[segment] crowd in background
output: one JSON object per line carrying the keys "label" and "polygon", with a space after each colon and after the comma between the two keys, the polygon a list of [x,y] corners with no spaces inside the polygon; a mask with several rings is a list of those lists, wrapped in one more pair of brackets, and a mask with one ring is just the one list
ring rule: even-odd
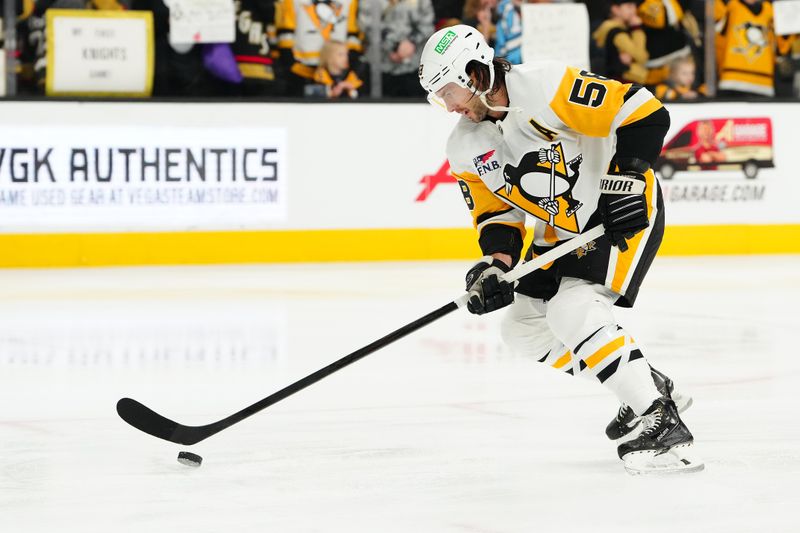
{"label": "crowd in background", "polygon": [[[522,25],[521,6],[525,0],[235,0],[236,36],[235,43],[173,45],[169,40],[169,0],[0,0],[17,2],[18,94],[43,94],[46,65],[45,11],[50,8],[110,10],[145,10],[153,12],[155,36],[155,74],[153,96],[199,97],[283,97],[350,99],[370,97],[371,69],[380,68],[381,96],[391,98],[423,98],[416,76],[419,57],[426,39],[439,28],[459,23],[472,25],[485,36],[498,53],[514,63],[521,62]],[[623,81],[646,85],[663,100],[689,100],[707,97],[704,68],[705,47],[714,48],[718,96],[745,97],[800,96],[795,80],[800,62],[800,38],[774,34],[773,3],[766,0],[714,0],[715,41],[709,44],[704,37],[706,6],[704,0],[584,0],[591,16],[590,67],[596,73]],[[532,3],[551,3],[559,0],[527,0]]]}

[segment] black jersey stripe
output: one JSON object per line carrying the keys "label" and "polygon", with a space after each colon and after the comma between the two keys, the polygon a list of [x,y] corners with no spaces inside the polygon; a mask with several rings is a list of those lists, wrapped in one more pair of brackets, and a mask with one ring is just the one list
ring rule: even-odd
{"label": "black jersey stripe", "polygon": [[637,92],[643,88],[643,86],[639,84],[635,83],[633,83],[626,93],[623,98],[623,102],[627,102],[630,98],[634,96]]}
{"label": "black jersey stripe", "polygon": [[475,222],[479,225],[488,220],[494,217],[513,211],[513,208],[509,208],[501,211],[496,211],[484,213],[478,216]]}
{"label": "black jersey stripe", "polygon": [[605,381],[615,373],[621,361],[621,356],[620,356],[598,373],[597,377],[601,384]]}
{"label": "black jersey stripe", "polygon": [[591,334],[578,344],[574,350],[574,353],[578,353],[582,346],[588,341],[595,335],[604,328],[604,326],[599,328]]}

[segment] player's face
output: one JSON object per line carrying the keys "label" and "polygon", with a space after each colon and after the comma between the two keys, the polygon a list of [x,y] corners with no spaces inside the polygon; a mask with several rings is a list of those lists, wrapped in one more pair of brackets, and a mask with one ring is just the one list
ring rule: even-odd
{"label": "player's face", "polygon": [[486,116],[488,109],[478,97],[469,89],[462,87],[452,81],[435,93],[436,100],[447,109],[448,112],[455,112],[465,116],[474,122],[481,122]]}

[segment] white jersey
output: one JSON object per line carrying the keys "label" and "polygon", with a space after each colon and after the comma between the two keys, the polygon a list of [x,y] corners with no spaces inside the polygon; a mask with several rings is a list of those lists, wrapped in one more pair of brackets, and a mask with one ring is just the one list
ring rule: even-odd
{"label": "white jersey", "polygon": [[[499,122],[484,121],[476,125],[464,117],[460,120],[448,141],[447,154],[454,176],[458,180],[479,232],[488,225],[497,223],[518,227],[523,233],[526,214],[534,218],[534,242],[538,245],[548,245],[573,236],[585,230],[589,218],[596,210],[601,179],[609,172],[616,146],[616,129],[645,117],[660,108],[661,104],[645,89],[611,80],[555,62],[537,62],[515,65],[505,78],[511,111]],[[655,190],[655,175],[649,171],[646,176],[649,190]]]}

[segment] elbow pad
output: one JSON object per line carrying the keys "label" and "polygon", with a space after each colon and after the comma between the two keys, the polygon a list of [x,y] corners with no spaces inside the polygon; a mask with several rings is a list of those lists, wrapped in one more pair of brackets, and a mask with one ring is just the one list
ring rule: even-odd
{"label": "elbow pad", "polygon": [[643,174],[650,168],[650,162],[634,157],[618,157],[616,160],[616,164],[621,172],[631,172]]}

